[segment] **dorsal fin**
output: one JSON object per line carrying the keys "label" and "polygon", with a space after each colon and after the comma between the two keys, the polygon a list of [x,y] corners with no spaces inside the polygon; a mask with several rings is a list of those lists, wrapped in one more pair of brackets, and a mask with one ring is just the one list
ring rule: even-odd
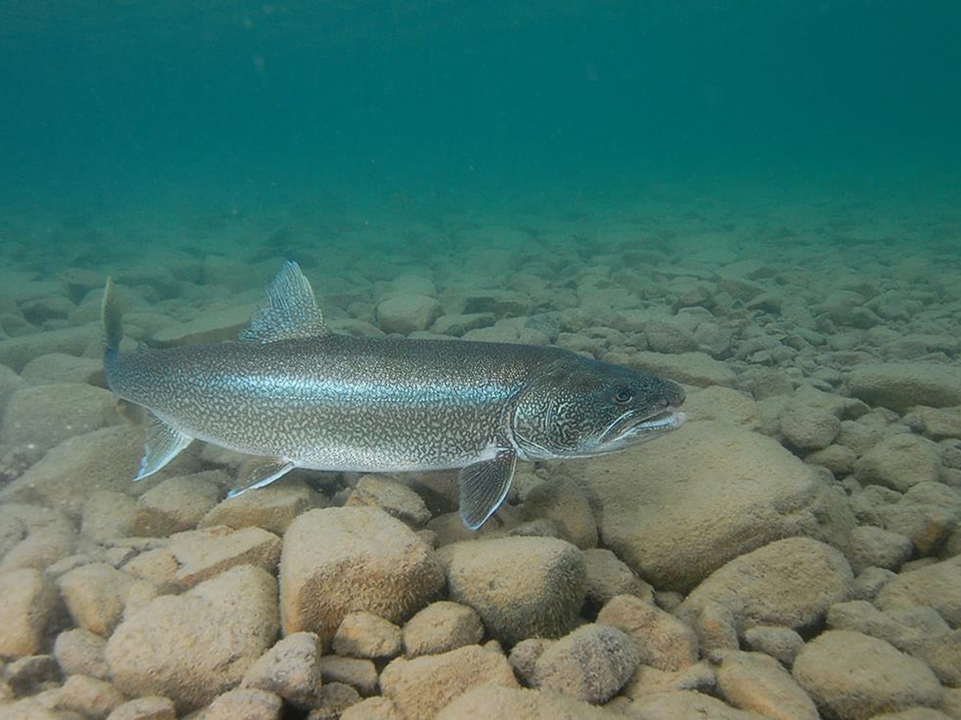
{"label": "dorsal fin", "polygon": [[249,327],[240,333],[239,340],[248,342],[269,343],[281,340],[313,338],[327,336],[331,332],[324,322],[322,313],[318,307],[312,287],[296,262],[286,261],[267,289],[267,303],[254,317]]}

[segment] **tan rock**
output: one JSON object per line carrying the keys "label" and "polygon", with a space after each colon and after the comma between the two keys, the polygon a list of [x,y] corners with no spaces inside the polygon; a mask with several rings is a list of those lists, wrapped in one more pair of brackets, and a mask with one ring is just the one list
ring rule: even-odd
{"label": "tan rock", "polygon": [[803,638],[794,629],[778,626],[760,625],[744,630],[744,637],[747,647],[751,650],[764,653],[776,659],[785,667],[789,669],[793,666],[794,659],[804,644]]}
{"label": "tan rock", "polygon": [[547,691],[516,689],[484,686],[474,688],[460,695],[437,714],[437,720],[487,720],[491,718],[510,718],[518,720],[598,720],[611,719],[618,716],[571,697]]}
{"label": "tan rock", "polygon": [[136,501],[129,494],[113,491],[100,491],[93,493],[83,506],[81,526],[81,534],[95,542],[100,543],[132,535],[135,529],[136,517]]}
{"label": "tan rock", "polygon": [[401,481],[374,474],[361,477],[351,493],[346,504],[349,507],[361,507],[374,506],[380,508],[389,515],[416,527],[423,525],[430,519],[431,515],[422,498]]}
{"label": "tan rock", "polygon": [[402,648],[402,629],[393,623],[367,611],[360,611],[347,614],[342,621],[333,638],[333,650],[339,655],[360,658],[392,658],[398,656]]}
{"label": "tan rock", "polygon": [[201,720],[280,720],[282,709],[282,701],[280,697],[266,691],[250,688],[238,688],[228,691],[215,698],[200,716]]}
{"label": "tan rock", "polygon": [[18,372],[31,360],[40,356],[52,353],[63,353],[73,355],[81,355],[90,343],[99,341],[100,331],[98,326],[93,324],[80,327],[73,327],[53,330],[0,340],[0,362]]}
{"label": "tan rock", "polygon": [[622,595],[614,598],[604,606],[598,615],[597,622],[623,631],[632,641],[637,652],[637,662],[664,670],[676,671],[696,663],[698,659],[698,640],[693,630],[678,619],[652,604],[633,596]]}
{"label": "tan rock", "polygon": [[307,709],[318,703],[322,680],[320,662],[321,653],[318,638],[315,634],[303,632],[293,634],[282,639],[256,661],[245,674],[242,687],[261,689],[279,696],[296,706]]}
{"label": "tan rock", "polygon": [[106,388],[102,359],[75,356],[63,353],[49,353],[35,358],[26,364],[20,374],[23,379],[35,385],[57,383],[83,383],[102,388]]}
{"label": "tan rock", "polygon": [[643,664],[638,666],[622,691],[624,696],[637,700],[646,696],[690,690],[712,692],[716,684],[715,672],[706,661],[703,661],[676,671],[664,670]]}
{"label": "tan rock", "polygon": [[377,319],[381,329],[387,333],[395,333],[408,334],[415,331],[426,330],[443,312],[443,308],[437,299],[417,293],[402,293],[384,299],[377,305],[376,312]]}
{"label": "tan rock", "polygon": [[885,585],[876,598],[876,605],[882,609],[902,608],[920,605],[926,605],[934,609],[954,628],[961,627],[961,555],[954,558],[924,567],[908,573],[902,573]]}
{"label": "tan rock", "polygon": [[102,562],[84,565],[69,572],[59,578],[57,583],[61,596],[72,619],[78,626],[104,637],[108,637],[120,621],[123,614],[126,594],[134,580],[127,574]]}
{"label": "tan rock", "polygon": [[682,718],[697,718],[701,720],[763,720],[764,716],[754,712],[734,709],[719,700],[704,694],[692,691],[680,691],[646,696],[634,702],[631,717],[635,720],[678,720]]}
{"label": "tan rock", "polygon": [[426,656],[410,660],[399,658],[392,661],[381,674],[381,685],[384,695],[392,699],[400,712],[408,720],[429,720],[459,695],[474,687],[495,685],[510,688],[518,687],[510,666],[504,656],[476,646],[467,646],[440,655]]}
{"label": "tan rock", "polygon": [[42,648],[47,630],[54,619],[57,600],[56,587],[36,569],[20,569],[0,575],[0,658],[18,658],[37,654]]}
{"label": "tan rock", "polygon": [[859,573],[868,567],[878,567],[896,570],[911,557],[914,548],[911,540],[906,536],[877,527],[868,525],[855,528],[851,533],[850,541],[845,550],[854,572]]}
{"label": "tan rock", "polygon": [[243,528],[235,531],[224,526],[216,526],[201,530],[189,531],[175,534],[170,537],[169,549],[180,565],[175,578],[183,587],[191,587],[232,567],[248,564],[256,566],[273,573],[280,559],[281,541],[276,535],[256,527]]}
{"label": "tan rock", "polygon": [[795,535],[818,535],[824,532],[820,497],[828,489],[812,470],[773,440],[726,423],[709,421],[694,423],[658,440],[657,452],[640,449],[590,461],[574,461],[566,465],[598,507],[601,542],[658,589],[687,592],[724,563],[773,540]]}
{"label": "tan rock", "polygon": [[630,637],[616,628],[599,624],[589,624],[579,628],[550,646],[540,656],[535,663],[534,678],[537,686],[595,704],[606,702],[618,692],[633,674],[640,658]]}
{"label": "tan rock", "polygon": [[289,481],[282,480],[253,492],[246,493],[224,500],[211,509],[200,521],[198,527],[202,528],[221,525],[237,529],[248,527],[259,527],[278,535],[282,535],[296,517],[310,509],[323,505],[323,496],[315,492],[296,478]]}
{"label": "tan rock", "polygon": [[179,596],[160,596],[133,613],[120,624],[107,643],[107,658],[117,687],[129,696],[164,694],[174,700],[181,712],[199,708],[230,687],[236,685],[254,662],[272,644],[278,630],[276,581],[259,567],[240,566],[227,571]]}
{"label": "tan rock", "polygon": [[238,333],[248,325],[251,317],[257,310],[257,304],[243,304],[220,309],[207,311],[194,319],[170,325],[158,331],[150,341],[155,347],[168,347],[191,344],[214,343],[227,341],[236,339]]}
{"label": "tan rock", "polygon": [[222,487],[229,482],[228,475],[218,470],[183,476],[170,477],[149,490],[138,499],[135,532],[139,536],[165,537],[175,533],[195,528],[204,515],[217,504]]}
{"label": "tan rock", "polygon": [[580,551],[568,542],[552,538],[519,537],[461,542],[443,547],[437,553],[445,567],[451,599],[469,606],[477,611],[487,630],[496,639],[511,644],[532,636],[557,637],[569,631],[575,623],[585,595],[585,572]]}
{"label": "tan rock", "polygon": [[346,684],[354,688],[363,696],[369,696],[377,693],[379,680],[377,670],[372,660],[331,655],[320,658],[319,665],[321,676],[325,683],[333,682]]}
{"label": "tan rock", "polygon": [[108,720],[177,720],[175,707],[173,702],[167,698],[158,696],[148,696],[128,701],[114,709],[108,717]]}
{"label": "tan rock", "polygon": [[59,383],[24,387],[14,392],[7,402],[0,434],[0,446],[19,452],[24,452],[28,458],[34,461],[38,460],[49,450],[68,438],[100,429],[119,421],[112,394],[104,389],[81,383]]}
{"label": "tan rock", "polygon": [[299,517],[292,523],[285,536],[280,568],[281,614],[285,634],[305,630],[317,632],[324,646],[328,646],[341,622],[349,612],[366,609],[393,622],[404,621],[439,593],[443,585],[443,573],[430,550],[407,526],[377,508],[331,508],[311,511]]}
{"label": "tan rock", "polygon": [[64,675],[83,675],[98,679],[107,680],[111,677],[105,654],[106,640],[99,635],[81,628],[76,628],[61,633],[57,636],[53,652],[59,666]]}
{"label": "tan rock", "polygon": [[535,671],[536,663],[545,650],[558,641],[541,638],[528,638],[514,645],[509,654],[509,661],[517,676],[528,686],[536,686]]}
{"label": "tan rock", "polygon": [[343,712],[360,701],[360,694],[352,686],[339,682],[327,682],[321,689],[318,704],[307,716],[307,720],[339,720]]}
{"label": "tan rock", "polygon": [[862,600],[834,604],[829,610],[827,616],[827,627],[831,629],[857,631],[884,640],[900,650],[914,654],[928,642],[943,637],[949,633],[950,628],[936,611],[926,606],[895,608],[881,612],[870,603]]}
{"label": "tan rock", "polygon": [[7,552],[0,561],[0,574],[7,573],[15,570],[28,568],[44,570],[72,554],[76,543],[76,538],[72,532],[66,532],[52,528],[31,532]]}
{"label": "tan rock", "polygon": [[158,696],[148,696],[128,701],[114,709],[108,717],[108,720],[176,720],[177,716],[174,704],[170,699]]}
{"label": "tan rock", "polygon": [[58,710],[77,713],[94,720],[102,720],[123,703],[125,698],[113,685],[102,680],[82,675],[70,675],[59,692],[55,707]]}
{"label": "tan rock", "polygon": [[760,413],[758,405],[750,395],[731,388],[719,386],[710,386],[688,394],[683,408],[693,421],[714,420],[742,426],[749,430],[757,430],[760,425]]}
{"label": "tan rock", "polygon": [[956,367],[934,364],[912,363],[880,363],[857,366],[847,377],[847,383],[850,394],[871,404],[902,412],[913,406],[922,405],[933,407],[945,407],[961,405],[961,374]]}
{"label": "tan rock", "polygon": [[917,647],[913,654],[926,663],[935,673],[943,684],[952,687],[961,687],[961,629],[925,640]]}
{"label": "tan rock", "polygon": [[391,699],[384,697],[370,697],[344,710],[339,720],[403,720]]}
{"label": "tan rock", "polygon": [[176,556],[167,548],[157,548],[140,553],[124,565],[123,569],[128,575],[146,580],[160,587],[167,586],[177,583],[177,575],[180,569]]}
{"label": "tan rock", "polygon": [[810,695],[825,716],[859,720],[870,718],[879,713],[899,710],[914,706],[935,706],[941,698],[941,687],[933,672],[923,663],[900,652],[885,642],[853,631],[828,631],[806,644],[796,658],[792,675]]}
{"label": "tan rock", "polygon": [[908,433],[902,433],[889,436],[869,449],[858,461],[855,468],[855,477],[863,485],[877,484],[903,493],[916,484],[924,482],[936,482],[939,477],[941,462],[940,450],[937,444],[919,436]]}
{"label": "tan rock", "polygon": [[798,628],[816,624],[832,604],[845,600],[851,593],[853,574],[847,561],[839,551],[823,543],[807,538],[790,538],[775,542],[735,559],[713,574],[692,592],[678,610],[678,617],[693,624],[697,616],[708,603],[715,603],[728,608],[744,628],[762,624],[775,624]]}
{"label": "tan rock", "polygon": [[639,577],[631,568],[620,560],[610,550],[598,548],[582,551],[586,573],[587,602],[589,606],[599,609],[617,595],[632,595],[648,602],[653,602],[653,588]]}
{"label": "tan rock", "polygon": [[714,359],[705,353],[697,352],[687,352],[676,354],[665,354],[643,351],[630,355],[628,362],[632,368],[661,377],[668,377],[678,382],[699,387],[721,386],[734,387],[737,383],[737,377],[733,370],[723,362]]}
{"label": "tan rock", "polygon": [[558,536],[582,549],[593,548],[597,546],[598,534],[595,519],[586,495],[579,485],[571,479],[564,478],[559,480],[541,483],[530,491],[521,509],[521,520],[526,521],[544,518],[554,522],[559,532]]}
{"label": "tan rock", "polygon": [[0,490],[0,503],[15,502],[34,502],[55,506],[69,515],[79,516],[85,502],[98,490],[125,491],[130,489],[132,479],[136,474],[142,452],[142,439],[137,429],[125,424],[103,428],[93,432],[71,437],[55,447],[21,476]]}
{"label": "tan rock", "polygon": [[717,672],[717,685],[724,700],[736,708],[753,711],[773,720],[819,720],[819,714],[813,701],[778,661],[764,654],[733,651],[724,654],[720,667]]}
{"label": "tan rock", "polygon": [[448,601],[440,601],[431,604],[419,612],[404,625],[403,632],[403,642],[406,657],[411,658],[422,655],[439,654],[467,645],[479,643],[484,636],[484,629],[477,613],[471,607]]}

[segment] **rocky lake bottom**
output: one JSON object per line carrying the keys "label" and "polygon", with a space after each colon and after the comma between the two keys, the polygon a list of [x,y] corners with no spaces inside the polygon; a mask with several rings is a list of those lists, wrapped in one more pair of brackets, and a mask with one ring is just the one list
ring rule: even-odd
{"label": "rocky lake bottom", "polygon": [[[170,219],[73,214],[36,220],[9,214],[0,226],[0,719],[206,720],[547,718],[932,720],[961,717],[961,217],[948,211],[897,213],[885,205],[740,206],[694,203],[448,213],[429,219],[393,216],[372,220],[312,207],[248,216],[234,212]],[[227,341],[243,328],[283,259],[297,260],[312,280],[329,323],[337,332],[555,345],[673,379],[686,387],[688,424],[674,433],[621,454],[587,460],[521,465],[506,504],[477,534],[465,530],[457,514],[456,474],[360,475],[296,471],[267,488],[224,499],[242,457],[197,441],[157,476],[132,484],[142,449],[142,430],[121,417],[104,382],[99,314],[105,275],[113,274],[125,313],[126,347]]]}

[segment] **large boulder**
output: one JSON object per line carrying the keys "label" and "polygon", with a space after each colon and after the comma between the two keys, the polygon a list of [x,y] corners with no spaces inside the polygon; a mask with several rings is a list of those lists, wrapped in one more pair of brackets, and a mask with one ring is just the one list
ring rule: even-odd
{"label": "large boulder", "polygon": [[880,713],[902,710],[910,707],[936,705],[941,697],[942,689],[935,674],[922,662],[902,653],[886,642],[857,632],[838,630],[824,633],[805,645],[796,659],[792,671],[795,678],[813,699],[824,716],[841,720],[866,720]]}
{"label": "large boulder", "polygon": [[847,386],[852,395],[872,405],[886,407],[901,412],[915,406],[946,407],[961,405],[961,369],[952,366],[920,363],[877,363],[858,366],[847,376]]}
{"label": "large boulder", "polygon": [[394,660],[382,672],[380,681],[383,694],[391,699],[407,720],[432,720],[439,711],[460,695],[472,688],[480,686],[499,686],[510,688],[519,688],[508,660],[500,653],[474,645],[460,648],[444,654],[420,657],[411,660],[400,658]]}
{"label": "large boulder", "polygon": [[126,696],[163,695],[174,700],[180,712],[185,714],[210,702],[218,695],[239,683],[247,671],[272,643],[278,632],[277,595],[276,580],[262,569],[247,565],[234,568],[177,596],[162,596],[130,614],[117,628],[107,644],[106,656],[116,685]]}
{"label": "large boulder", "polygon": [[712,606],[720,606],[730,611],[742,627],[772,624],[796,628],[812,626],[821,620],[829,607],[848,598],[852,590],[853,574],[847,560],[838,550],[811,538],[788,538],[770,544],[733,560],[712,574],[689,595],[678,609],[677,616],[693,625],[701,613]]}
{"label": "large boulder", "polygon": [[613,720],[616,715],[565,695],[552,692],[526,689],[514,689],[497,686],[480,686],[465,692],[448,705],[436,716],[437,720],[487,720],[491,718],[514,718],[518,720]]}
{"label": "large boulder", "polygon": [[99,490],[122,492],[129,490],[138,469],[142,452],[142,438],[136,428],[120,424],[68,438],[54,448],[21,476],[0,490],[0,502],[36,502],[52,505],[74,516],[79,516],[86,500]]}
{"label": "large boulder", "polygon": [[395,333],[408,334],[415,331],[426,330],[443,312],[442,305],[437,299],[417,293],[405,293],[392,296],[380,302],[376,310],[377,319],[381,329],[388,333]]}
{"label": "large boulder", "polygon": [[285,634],[303,631],[317,632],[324,647],[328,647],[340,623],[351,611],[367,610],[393,622],[402,622],[423,607],[440,592],[444,583],[443,572],[429,547],[406,525],[377,508],[367,507],[314,509],[295,519],[285,534],[280,566],[281,615]]}
{"label": "large boulder", "polygon": [[894,579],[883,588],[876,599],[875,604],[883,610],[912,607],[920,605],[934,608],[953,628],[961,628],[961,555],[951,559],[897,575]]}
{"label": "large boulder", "polygon": [[687,592],[729,560],[777,539],[799,535],[819,535],[826,530],[821,526],[825,486],[813,470],[773,440],[731,424],[709,421],[691,423],[678,431],[636,450],[604,458],[567,463],[567,470],[576,477],[595,503],[602,546],[608,547],[654,587]]}
{"label": "large boulder", "polygon": [[54,619],[57,602],[57,593],[54,584],[36,569],[26,568],[9,572],[0,576],[0,658],[16,658],[37,654],[42,648],[48,628]]}
{"label": "large boulder", "polygon": [[498,640],[511,644],[532,636],[557,637],[566,633],[574,626],[585,597],[586,585],[584,564],[580,551],[568,542],[554,538],[538,537],[512,537],[453,543],[437,552],[445,566],[451,599],[474,608],[480,616],[490,634]]}
{"label": "large boulder", "polygon": [[118,421],[113,395],[107,390],[82,383],[56,383],[24,387],[13,394],[8,401],[0,434],[0,447],[20,453],[29,460],[37,461],[50,449],[69,437],[94,431]]}

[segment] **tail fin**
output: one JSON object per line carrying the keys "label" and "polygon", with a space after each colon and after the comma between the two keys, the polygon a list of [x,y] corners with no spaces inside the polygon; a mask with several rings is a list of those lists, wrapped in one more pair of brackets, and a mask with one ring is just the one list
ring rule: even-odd
{"label": "tail fin", "polygon": [[102,302],[101,317],[104,343],[107,353],[118,353],[123,334],[122,325],[122,314],[114,290],[114,284],[112,278],[108,276],[105,287]]}

